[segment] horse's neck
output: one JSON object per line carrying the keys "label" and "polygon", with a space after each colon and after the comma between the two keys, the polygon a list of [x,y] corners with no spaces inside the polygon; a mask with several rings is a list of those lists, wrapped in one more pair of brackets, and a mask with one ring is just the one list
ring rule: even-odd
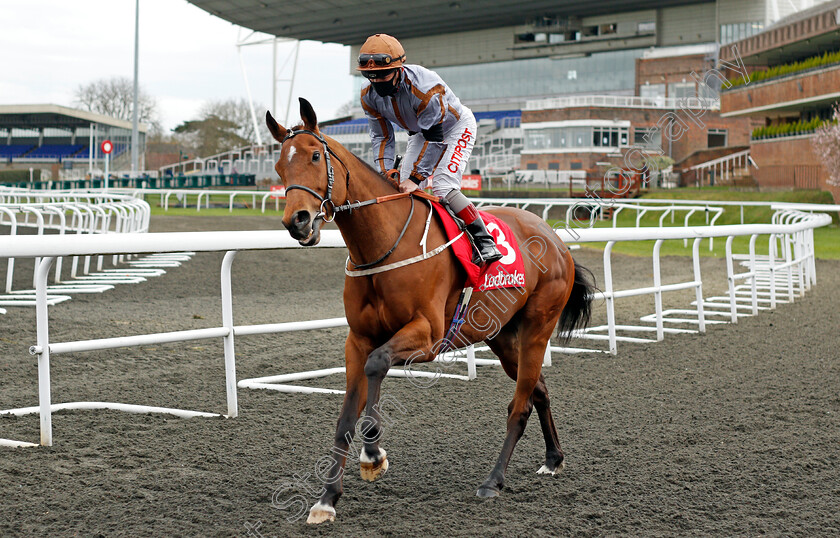
{"label": "horse's neck", "polygon": [[[340,230],[350,252],[351,259],[358,264],[371,262],[377,258],[395,243],[409,214],[410,201],[403,199],[379,204],[373,204],[338,214],[335,221]],[[349,191],[348,198],[350,202],[372,200],[382,196],[399,193],[398,190],[378,174],[363,164],[347,151],[346,155],[341,155],[342,161],[346,163],[350,169]]]}

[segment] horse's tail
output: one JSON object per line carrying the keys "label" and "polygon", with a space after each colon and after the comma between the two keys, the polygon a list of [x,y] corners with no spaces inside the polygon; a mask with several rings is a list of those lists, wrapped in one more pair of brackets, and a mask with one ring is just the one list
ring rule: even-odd
{"label": "horse's tail", "polygon": [[573,330],[585,328],[590,323],[592,296],[595,289],[593,272],[574,261],[575,275],[570,296],[562,312],[558,325],[558,336],[565,345],[571,339]]}

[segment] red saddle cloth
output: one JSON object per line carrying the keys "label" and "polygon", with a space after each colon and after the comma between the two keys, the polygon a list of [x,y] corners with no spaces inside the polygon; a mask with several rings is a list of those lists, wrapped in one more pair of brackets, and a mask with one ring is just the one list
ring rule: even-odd
{"label": "red saddle cloth", "polygon": [[[493,237],[499,250],[504,255],[501,259],[489,265],[478,266],[472,262],[473,248],[466,233],[451,246],[454,252],[466,271],[468,276],[467,286],[483,291],[506,287],[525,287],[525,272],[521,253],[516,240],[508,225],[503,221],[488,213],[479,211],[488,231]],[[450,214],[438,203],[432,203],[435,210],[444,227],[448,240],[452,239],[462,232]]]}

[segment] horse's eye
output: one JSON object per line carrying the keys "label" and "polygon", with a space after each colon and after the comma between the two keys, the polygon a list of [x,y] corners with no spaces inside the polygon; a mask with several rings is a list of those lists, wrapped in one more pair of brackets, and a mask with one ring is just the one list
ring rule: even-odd
{"label": "horse's eye", "polygon": [[320,156],[321,156],[319,151],[315,151],[312,156],[312,162],[317,162],[320,160]]}

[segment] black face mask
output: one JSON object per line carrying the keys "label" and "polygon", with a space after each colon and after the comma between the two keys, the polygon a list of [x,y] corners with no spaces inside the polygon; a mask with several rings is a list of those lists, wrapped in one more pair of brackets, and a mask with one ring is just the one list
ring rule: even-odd
{"label": "black face mask", "polygon": [[388,81],[379,82],[371,81],[371,85],[376,92],[379,96],[384,97],[391,96],[396,94],[398,90],[399,72],[394,78]]}

